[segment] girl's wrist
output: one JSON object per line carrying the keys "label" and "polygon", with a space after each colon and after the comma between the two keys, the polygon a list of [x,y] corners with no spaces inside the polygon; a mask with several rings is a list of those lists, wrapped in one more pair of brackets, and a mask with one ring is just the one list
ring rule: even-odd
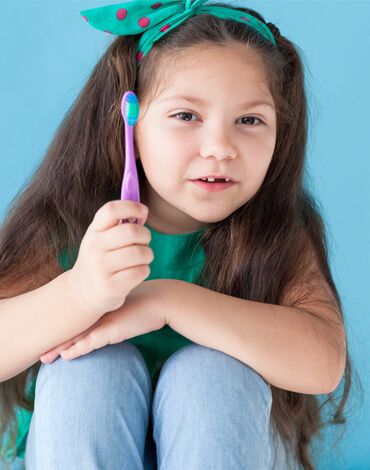
{"label": "girl's wrist", "polygon": [[76,287],[76,283],[73,274],[73,268],[61,274],[64,278],[66,298],[71,308],[80,314],[89,318],[96,321],[106,312],[99,312],[88,306],[78,291],[78,287]]}

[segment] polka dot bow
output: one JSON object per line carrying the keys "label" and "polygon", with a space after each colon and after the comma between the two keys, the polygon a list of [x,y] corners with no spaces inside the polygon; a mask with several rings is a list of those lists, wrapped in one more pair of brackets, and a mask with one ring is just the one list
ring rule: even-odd
{"label": "polka dot bow", "polygon": [[149,0],[133,0],[122,3],[85,10],[80,12],[81,16],[94,28],[116,35],[129,35],[142,34],[138,44],[137,62],[139,63],[152,47],[154,42],[173,29],[190,17],[199,14],[209,14],[224,19],[231,19],[246,24],[254,29],[265,38],[276,44],[275,38],[267,25],[253,16],[241,11],[231,8],[212,5],[203,5],[208,0],[186,0],[180,1],[164,0],[160,2],[153,3]]}

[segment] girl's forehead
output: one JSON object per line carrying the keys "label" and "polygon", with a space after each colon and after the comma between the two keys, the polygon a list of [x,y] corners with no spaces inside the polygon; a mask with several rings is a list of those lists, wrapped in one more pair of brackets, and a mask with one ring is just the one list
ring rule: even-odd
{"label": "girl's forehead", "polygon": [[260,100],[264,100],[272,104],[272,97],[267,79],[258,77],[252,74],[248,77],[239,77],[231,76],[227,77],[221,76],[216,77],[198,76],[193,75],[187,80],[182,76],[178,79],[175,77],[157,93],[153,100],[159,103],[169,103],[173,101],[191,101],[195,104],[200,105],[206,105],[218,99],[223,100],[227,98],[230,103],[234,101],[239,102],[248,99],[255,101]]}
{"label": "girl's forehead", "polygon": [[[191,47],[174,56],[158,62],[158,69],[155,80],[152,84],[151,90],[147,90],[145,102],[150,103],[168,100],[172,97],[183,96],[200,96],[206,99],[211,97],[212,93],[225,93],[228,89],[236,101],[241,100],[263,98],[272,100],[266,73],[262,60],[256,51],[241,44],[223,45],[213,45]],[[234,53],[230,55],[230,48]]]}
{"label": "girl's forehead", "polygon": [[[187,84],[192,85],[216,82],[226,82],[231,80],[236,84],[245,80],[250,81],[262,82],[266,80],[267,74],[262,59],[256,51],[251,48],[247,49],[244,45],[223,46],[211,45],[210,46],[194,47],[188,49],[182,54],[167,62],[165,67],[160,68],[157,79],[160,84],[157,95],[158,96],[170,87],[175,88],[180,88]],[[234,51],[234,53],[230,53],[230,49]]]}

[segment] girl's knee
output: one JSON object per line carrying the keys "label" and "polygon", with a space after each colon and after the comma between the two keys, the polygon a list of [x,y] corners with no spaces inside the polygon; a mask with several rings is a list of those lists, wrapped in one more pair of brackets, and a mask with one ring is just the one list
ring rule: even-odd
{"label": "girl's knee", "polygon": [[97,382],[101,383],[118,384],[125,382],[139,381],[141,385],[149,391],[152,388],[151,381],[144,359],[142,355],[136,346],[124,340],[123,342],[110,345],[94,350],[87,354],[71,360],[65,360],[59,356],[52,364],[41,364],[37,377],[35,394],[37,395],[44,387],[51,387],[55,385],[59,388],[65,384],[72,387],[82,383],[93,386]]}
{"label": "girl's knee", "polygon": [[271,409],[272,399],[271,386],[260,374],[248,365],[233,357],[220,351],[194,343],[182,348],[174,353],[163,365],[158,381],[159,383],[163,383],[163,387],[167,387],[171,384],[175,384],[176,390],[180,390],[199,389],[199,384],[203,384],[207,390],[228,389],[240,390],[241,394],[252,395],[256,394],[262,397],[266,406]]}
{"label": "girl's knee", "polygon": [[162,443],[167,443],[175,435],[186,443],[190,435],[208,449],[224,437],[226,423],[230,423],[228,429],[228,440],[239,443],[240,449],[245,449],[244,440],[257,443],[265,449],[268,441],[268,432],[270,424],[272,398],[270,385],[253,369],[235,358],[220,351],[197,344],[193,344],[181,348],[167,360],[162,368],[154,394],[152,408],[154,424],[153,434],[161,452],[163,448]]}

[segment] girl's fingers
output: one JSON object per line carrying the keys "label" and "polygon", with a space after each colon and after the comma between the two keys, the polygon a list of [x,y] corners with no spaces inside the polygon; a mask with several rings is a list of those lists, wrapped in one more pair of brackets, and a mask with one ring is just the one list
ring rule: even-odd
{"label": "girl's fingers", "polygon": [[99,334],[99,330],[102,328],[97,327],[97,328],[78,341],[74,343],[71,347],[61,352],[61,357],[66,360],[73,359],[82,355],[86,355],[92,351],[98,349],[107,345],[108,343],[107,337],[103,334]]}
{"label": "girl's fingers", "polygon": [[90,351],[83,339],[80,340],[70,347],[71,348],[66,349],[60,353],[61,357],[65,360],[69,360],[74,359],[82,355],[84,355],[91,351],[93,348]]}
{"label": "girl's fingers", "polygon": [[40,361],[45,364],[54,362],[54,360],[58,357],[59,353],[53,350],[41,355],[40,357]]}
{"label": "girl's fingers", "polygon": [[74,344],[84,337],[97,326],[94,325],[89,328],[83,332],[71,339],[52,349],[40,356],[40,361],[44,363],[52,363],[59,356],[62,351],[67,350]]}
{"label": "girl's fingers", "polygon": [[52,363],[59,356],[60,352],[64,350],[69,348],[77,338],[73,338],[75,339],[69,340],[43,354],[40,358],[41,362],[46,363]]}
{"label": "girl's fingers", "polygon": [[68,360],[76,358],[82,355],[85,355],[96,349],[103,347],[109,344],[108,325],[108,313],[105,317],[101,317],[96,323],[82,333],[42,355],[41,358],[42,362],[48,363],[52,362],[60,355],[63,359]]}

